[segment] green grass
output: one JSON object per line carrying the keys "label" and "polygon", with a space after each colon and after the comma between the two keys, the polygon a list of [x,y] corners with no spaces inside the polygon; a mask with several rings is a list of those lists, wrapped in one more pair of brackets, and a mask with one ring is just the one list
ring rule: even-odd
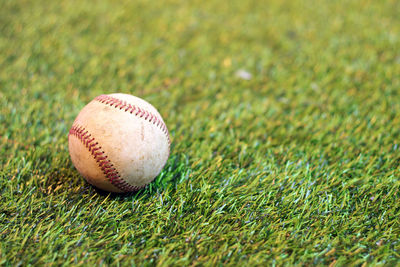
{"label": "green grass", "polygon": [[[372,264],[393,265],[400,262],[400,130],[400,1],[242,1],[123,1],[26,1],[2,0],[0,6],[0,265],[161,265],[261,265],[266,263],[280,265],[304,264],[319,265]],[[108,195],[89,186],[74,168],[69,158],[67,136],[71,124],[82,107],[97,95],[114,92],[129,93],[146,99],[158,108],[169,128],[172,140],[171,156],[164,170],[148,188],[132,195]],[[249,81],[236,76],[238,69],[253,74]]]}

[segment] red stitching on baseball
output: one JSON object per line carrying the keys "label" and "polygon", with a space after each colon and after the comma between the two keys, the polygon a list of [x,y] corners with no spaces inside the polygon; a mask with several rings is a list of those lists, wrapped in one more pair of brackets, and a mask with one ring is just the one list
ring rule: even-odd
{"label": "red stitching on baseball", "polygon": [[[85,147],[87,147],[89,152],[91,153],[108,180],[116,187],[122,191],[127,192],[136,191],[146,186],[133,186],[129,184],[124,180],[123,180],[118,172],[114,166],[108,158],[104,151],[96,152],[101,149],[97,141],[96,143],[94,136],[89,140],[91,136],[88,132],[83,126],[79,126],[73,125],[69,132],[69,136],[74,136],[78,138]],[[92,142],[95,142],[89,145],[87,145]]]}
{"label": "red stitching on baseball", "polygon": [[135,116],[142,118],[149,122],[154,124],[156,123],[158,128],[160,128],[162,132],[166,135],[168,142],[168,154],[169,152],[171,143],[169,133],[167,128],[160,118],[159,118],[154,114],[148,111],[136,106],[129,104],[125,101],[112,97],[108,95],[101,95],[97,97],[96,96],[95,100],[108,105],[113,106],[116,108],[120,108],[121,111],[123,107],[127,107],[123,110],[126,112],[130,112],[132,115],[136,110]]}

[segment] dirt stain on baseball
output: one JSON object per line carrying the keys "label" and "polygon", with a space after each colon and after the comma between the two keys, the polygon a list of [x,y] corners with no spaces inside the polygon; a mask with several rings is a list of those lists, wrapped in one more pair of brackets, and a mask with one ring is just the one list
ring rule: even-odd
{"label": "dirt stain on baseball", "polygon": [[141,139],[143,142],[144,138],[144,126],[142,121],[141,126]]}

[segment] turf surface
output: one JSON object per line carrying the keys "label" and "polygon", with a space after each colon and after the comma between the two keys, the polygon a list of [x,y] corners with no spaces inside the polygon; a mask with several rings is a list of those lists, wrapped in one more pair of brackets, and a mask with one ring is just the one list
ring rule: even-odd
{"label": "turf surface", "polygon": [[[303,264],[345,265],[380,264],[392,265],[400,261],[399,141],[400,77],[400,3],[396,1],[189,1],[42,1],[2,0],[0,4],[0,265],[86,265],[99,264],[126,265],[254,265],[266,263],[280,265]],[[68,155],[67,134],[75,117],[83,106],[97,95],[114,92],[130,93],[145,99],[157,107],[168,125],[173,143],[170,159],[160,176],[146,189],[131,195],[108,195],[89,186],[73,167]]]}

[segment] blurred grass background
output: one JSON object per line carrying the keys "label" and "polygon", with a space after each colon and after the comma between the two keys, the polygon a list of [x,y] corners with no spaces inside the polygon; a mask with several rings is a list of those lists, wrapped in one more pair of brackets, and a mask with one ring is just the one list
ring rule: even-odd
{"label": "blurred grass background", "polygon": [[[329,265],[394,264],[400,260],[399,154],[400,62],[400,2],[396,1],[210,1],[19,1],[3,0],[0,4],[0,263],[8,266],[29,265],[195,265],[324,264]],[[158,108],[169,128],[173,142],[171,156],[163,172],[147,189],[128,196],[109,195],[96,191],[81,178],[70,162],[67,143],[68,130],[80,109],[98,94],[124,92],[144,98]]]}

